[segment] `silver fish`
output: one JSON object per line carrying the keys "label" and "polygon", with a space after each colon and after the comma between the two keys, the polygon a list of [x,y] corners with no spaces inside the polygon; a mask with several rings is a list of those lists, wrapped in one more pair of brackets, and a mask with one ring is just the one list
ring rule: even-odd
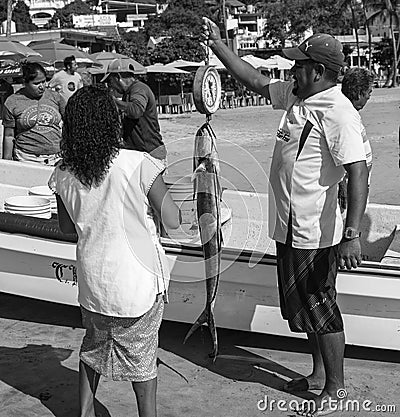
{"label": "silver fish", "polygon": [[209,123],[207,121],[196,133],[194,152],[194,191],[197,197],[197,215],[205,265],[206,289],[206,303],[205,308],[186,335],[184,342],[203,324],[207,324],[210,332],[213,344],[213,350],[209,356],[215,359],[218,353],[218,342],[214,316],[214,309],[219,281],[221,258],[222,237],[221,228],[221,189],[219,181],[219,164],[217,151],[215,142],[216,137]]}

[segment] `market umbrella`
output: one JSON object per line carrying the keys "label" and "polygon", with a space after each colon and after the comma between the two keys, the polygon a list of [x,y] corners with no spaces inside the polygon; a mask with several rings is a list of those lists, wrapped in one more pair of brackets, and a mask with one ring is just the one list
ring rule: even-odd
{"label": "market umbrella", "polygon": [[171,66],[177,68],[184,69],[188,71],[195,70],[200,67],[204,65],[204,62],[199,62],[183,60],[184,59],[179,59],[177,60],[172,62],[166,65]]}
{"label": "market umbrella", "polygon": [[[222,62],[215,56],[211,56],[209,60],[209,65],[213,66],[218,70],[226,70],[226,68]],[[204,62],[203,63],[204,65]]]}
{"label": "market umbrella", "polygon": [[100,52],[89,55],[90,58],[95,60],[97,63],[101,64],[101,67],[97,69],[93,68],[89,70],[93,74],[97,74],[106,73],[109,63],[115,59],[128,60],[131,65],[133,66],[135,74],[146,74],[146,68],[138,62],[131,58],[125,55],[111,52]]}
{"label": "market umbrella", "polygon": [[41,57],[40,53],[25,45],[19,42],[11,40],[7,38],[0,38],[0,59],[6,58],[7,59],[18,59],[25,58],[31,56],[37,56]]}
{"label": "market umbrella", "polygon": [[294,64],[294,61],[289,60],[279,55],[274,55],[264,61],[266,62],[264,68],[276,68],[279,70],[286,70],[291,69]]}
{"label": "market umbrella", "polygon": [[[190,74],[190,72],[168,65],[170,64],[165,65],[160,63],[157,63],[152,65],[148,66],[145,67],[147,71],[147,73],[159,74],[180,75]],[[182,79],[180,80],[181,96],[183,96],[183,90]],[[158,96],[160,96],[160,80],[158,80]]]}
{"label": "market umbrella", "polygon": [[145,67],[147,71],[147,73],[154,73],[173,74],[189,74],[189,72],[169,65],[169,64],[165,65],[160,63],[158,63]]}
{"label": "market umbrella", "polygon": [[270,65],[267,60],[257,57],[253,55],[244,55],[246,56],[242,56],[242,60],[243,60],[251,65],[255,68],[257,69],[260,68],[272,68],[268,65]]}
{"label": "market umbrella", "polygon": [[[0,78],[9,77],[20,77],[23,75],[21,65],[20,66],[21,61],[19,62],[10,62],[8,65],[0,67]],[[46,73],[47,76],[50,77],[54,75],[55,69],[53,65],[42,61],[38,61],[43,67],[45,69]]]}
{"label": "market umbrella", "polygon": [[[44,61],[51,63],[62,62],[68,56],[74,55],[77,63],[80,63],[93,65],[95,61],[89,57],[89,55],[82,51],[70,45],[65,44],[58,42],[49,42],[47,43],[39,44],[32,46],[32,49],[42,55]],[[36,59],[29,59],[30,61]]]}

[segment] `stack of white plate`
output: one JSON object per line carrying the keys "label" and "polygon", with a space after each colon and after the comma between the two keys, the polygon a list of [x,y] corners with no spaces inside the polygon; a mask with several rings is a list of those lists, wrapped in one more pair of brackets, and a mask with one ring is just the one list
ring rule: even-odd
{"label": "stack of white plate", "polygon": [[34,196],[15,196],[9,198],[5,200],[4,205],[4,211],[13,214],[18,214],[22,215],[47,219],[51,219],[50,200],[46,198]]}
{"label": "stack of white plate", "polygon": [[28,194],[33,196],[42,197],[46,198],[50,200],[50,208],[52,213],[57,213],[57,206],[55,194],[52,191],[47,185],[43,185],[45,186],[35,186],[29,189],[29,190]]}

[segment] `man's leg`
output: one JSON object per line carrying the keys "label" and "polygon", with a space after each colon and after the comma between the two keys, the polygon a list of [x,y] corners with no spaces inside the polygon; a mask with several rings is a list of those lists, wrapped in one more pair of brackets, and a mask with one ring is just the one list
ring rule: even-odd
{"label": "man's leg", "polygon": [[312,373],[306,377],[298,378],[288,382],[284,386],[284,390],[290,392],[298,392],[310,390],[319,390],[324,388],[325,374],[325,369],[323,359],[320,348],[319,343],[319,339],[315,333],[307,333],[309,345],[311,349],[312,357],[313,364]]}
{"label": "man's leg", "polygon": [[[314,400],[297,410],[297,414],[303,416],[312,417],[320,415],[327,415],[333,413],[336,409],[330,407],[329,399],[336,400],[343,399],[345,395],[344,386],[344,355],[345,341],[344,332],[338,332],[319,335],[317,336],[322,357],[325,369],[326,378],[324,387],[320,395]],[[338,403],[336,402],[331,404],[334,408]]]}
{"label": "man's leg", "polygon": [[94,370],[84,363],[85,362],[80,361],[79,366],[79,389],[80,411],[80,417],[95,417],[94,402],[96,392],[100,378],[100,374],[96,373]]}
{"label": "man's leg", "polygon": [[142,382],[132,382],[132,386],[136,396],[137,402],[138,407],[139,417],[157,417],[156,403],[157,377],[151,380]]}
{"label": "man's leg", "polygon": [[317,335],[325,369],[326,379],[325,386],[321,395],[325,393],[336,399],[337,391],[344,388],[344,360],[345,338],[343,330],[342,332],[322,334],[324,335]]}

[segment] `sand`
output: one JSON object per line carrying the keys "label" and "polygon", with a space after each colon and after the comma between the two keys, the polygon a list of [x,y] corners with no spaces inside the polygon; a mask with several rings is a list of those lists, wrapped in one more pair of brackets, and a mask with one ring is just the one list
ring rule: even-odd
{"label": "sand", "polygon": [[[287,404],[260,412],[256,404],[262,408],[273,401],[303,400],[300,397],[282,392],[282,385],[288,379],[306,374],[310,369],[311,362],[306,343],[302,340],[223,330],[219,331],[220,355],[214,364],[207,356],[210,346],[207,332],[197,332],[186,346],[181,343],[189,325],[164,321],[160,334],[158,407],[159,417],[223,417],[290,416],[292,412],[282,410]],[[77,417],[78,354],[83,331],[80,325],[79,309],[0,293],[0,417]],[[272,152],[273,138],[281,113],[267,106],[220,110],[212,121],[217,137],[225,186],[242,190],[266,191],[266,181]],[[362,348],[346,347],[345,374],[349,398],[360,401],[361,412],[337,412],[335,416],[349,417],[386,416],[400,416],[400,356],[398,352]],[[376,89],[370,102],[362,113],[374,152],[374,164],[370,197],[370,201],[391,204],[400,204],[398,157],[398,109],[400,98],[400,89]],[[160,116],[163,133],[169,152],[170,174],[190,174],[194,133],[204,120],[203,116],[194,113],[190,115]],[[117,417],[138,416],[130,384],[102,379],[98,390],[97,417]],[[362,401],[371,400],[370,409],[375,410],[378,405],[397,406],[396,412],[372,412],[362,408]]]}
{"label": "sand", "polygon": [[[214,364],[207,356],[210,349],[208,334],[199,332],[185,345],[181,344],[189,325],[171,322],[164,322],[160,333],[158,407],[160,417],[186,416],[191,417],[253,417],[265,415],[288,416],[294,413],[275,408],[262,412],[256,406],[264,407],[266,397],[270,401],[302,401],[305,396],[290,395],[282,391],[282,385],[286,380],[306,373],[310,368],[310,358],[305,341],[235,331],[219,330],[220,355]],[[78,357],[80,342],[83,335],[78,308],[2,294],[0,298],[0,330],[2,337],[0,348],[0,417],[68,417],[77,416]],[[375,416],[400,415],[399,391],[400,387],[399,379],[400,365],[398,352],[349,347],[346,351],[345,372],[349,397],[360,402],[370,400],[372,410],[378,405],[397,406],[397,413],[341,412],[334,415],[345,417],[356,416],[365,417],[370,414]],[[116,382],[103,378],[100,382],[97,407],[97,417],[116,417],[137,416],[131,385],[125,382]]]}

